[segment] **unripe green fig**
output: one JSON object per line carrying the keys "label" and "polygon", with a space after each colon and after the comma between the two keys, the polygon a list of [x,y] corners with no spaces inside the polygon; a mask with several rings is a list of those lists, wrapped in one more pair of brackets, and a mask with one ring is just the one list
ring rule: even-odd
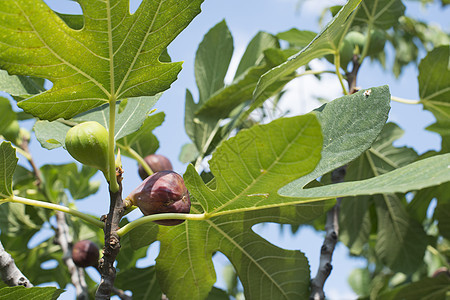
{"label": "unripe green fig", "polygon": [[[150,215],[162,213],[189,213],[191,204],[189,194],[182,177],[178,174],[172,171],[161,171],[153,174],[145,179],[126,199],[130,200],[134,205],[138,206],[144,215]],[[171,219],[154,221],[156,223],[162,225],[171,226],[181,224],[184,220]]]}
{"label": "unripe green fig", "polygon": [[[172,165],[169,159],[166,157],[162,155],[158,154],[152,154],[145,157],[144,160],[146,162],[153,172],[166,171],[172,171],[173,169]],[[138,171],[139,175],[141,178],[143,180],[149,176],[142,165],[139,165]]]}
{"label": "unripe green fig", "polygon": [[71,128],[66,134],[65,143],[66,148],[70,155],[82,164],[96,168],[103,172],[107,177],[108,167],[108,132],[102,125],[94,121],[89,121],[77,125]]}
{"label": "unripe green fig", "polygon": [[76,242],[72,249],[72,259],[77,266],[84,268],[91,266],[95,267],[98,265],[99,255],[99,249],[96,244],[89,240],[84,240]]}
{"label": "unripe green fig", "polygon": [[365,44],[366,37],[365,36],[365,35],[357,31],[351,31],[345,36],[344,40],[345,40],[350,43],[353,47],[354,48],[358,47],[359,49],[359,54],[361,53]]}

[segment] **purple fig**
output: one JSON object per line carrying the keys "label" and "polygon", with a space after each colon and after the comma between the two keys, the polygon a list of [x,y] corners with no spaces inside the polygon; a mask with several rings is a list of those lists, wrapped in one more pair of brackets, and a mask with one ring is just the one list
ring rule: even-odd
{"label": "purple fig", "polygon": [[[172,165],[169,159],[166,157],[162,155],[156,154],[152,154],[145,157],[144,159],[154,173],[161,171],[172,171],[173,169]],[[138,171],[139,175],[142,179],[143,180],[149,176],[147,172],[145,170],[142,165],[139,165]]]}
{"label": "purple fig", "polygon": [[[163,213],[189,213],[191,204],[189,194],[182,177],[178,174],[172,171],[159,171],[148,177],[127,197],[134,205],[138,206],[144,215],[149,215]],[[181,224],[184,220],[171,219],[154,221],[156,223],[162,225],[171,226]]]}
{"label": "purple fig", "polygon": [[98,264],[99,258],[99,249],[96,244],[89,240],[84,240],[76,242],[72,249],[72,258],[75,264],[79,267],[85,268],[89,266],[94,266],[95,268]]}

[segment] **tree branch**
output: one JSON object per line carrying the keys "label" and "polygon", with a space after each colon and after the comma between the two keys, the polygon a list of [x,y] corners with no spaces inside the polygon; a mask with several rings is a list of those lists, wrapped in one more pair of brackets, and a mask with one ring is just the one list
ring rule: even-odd
{"label": "tree branch", "polygon": [[[321,300],[325,299],[325,295],[323,289],[325,282],[331,273],[332,267],[331,263],[334,250],[338,240],[339,230],[339,223],[338,219],[341,200],[343,198],[337,198],[337,201],[335,205],[327,214],[327,218],[325,226],[326,235],[321,250],[319,266],[316,276],[311,280],[311,289],[310,300]],[[336,169],[332,173],[332,182],[335,183],[343,182],[345,175],[347,166],[346,165]]]}
{"label": "tree branch", "polygon": [[96,299],[110,299],[110,296],[114,288],[114,281],[116,276],[116,272],[114,265],[115,260],[120,250],[120,238],[116,231],[119,229],[119,223],[124,214],[125,210],[122,198],[122,183],[121,185],[123,171],[119,167],[116,171],[117,181],[119,188],[117,192],[112,192],[110,189],[110,210],[105,221],[105,245],[103,251],[103,256],[100,260],[99,265],[99,269],[102,277],[96,293]]}
{"label": "tree branch", "polygon": [[348,83],[349,89],[349,94],[352,94],[356,92],[357,90],[356,86],[357,88],[356,81],[358,72],[360,68],[361,64],[359,61],[359,57],[358,55],[354,55],[352,59],[352,61],[353,67],[351,72],[347,72],[346,75]]}
{"label": "tree branch", "polygon": [[0,243],[0,271],[2,280],[9,286],[23,286],[28,288],[33,286],[31,282],[25,277],[15,264],[14,260],[10,254],[5,250],[1,242]]}
{"label": "tree branch", "polygon": [[113,287],[113,288],[112,292],[120,298],[120,299],[125,300],[131,300],[134,299],[130,296],[126,294],[125,293],[123,290]]}
{"label": "tree branch", "polygon": [[63,252],[63,260],[66,265],[71,276],[71,280],[76,290],[76,296],[78,300],[88,300],[89,298],[87,284],[86,285],[84,270],[80,268],[75,265],[72,259],[72,244],[73,240],[69,233],[69,229],[65,219],[65,216],[63,212],[57,211],[55,212],[57,221],[56,240],[59,245],[60,245]]}

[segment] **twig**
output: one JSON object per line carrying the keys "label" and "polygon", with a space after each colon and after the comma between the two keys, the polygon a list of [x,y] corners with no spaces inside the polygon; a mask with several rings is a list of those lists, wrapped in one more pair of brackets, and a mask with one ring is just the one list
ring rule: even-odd
{"label": "twig", "polygon": [[28,288],[33,286],[31,282],[25,277],[15,264],[14,260],[10,254],[5,250],[1,242],[0,243],[0,271],[2,279],[8,286],[23,286]]}
{"label": "twig", "polygon": [[349,89],[349,94],[352,94],[356,92],[357,91],[356,84],[357,75],[361,64],[359,61],[359,59],[358,55],[354,55],[352,59],[353,67],[351,72],[347,72],[346,75],[348,83]]}
{"label": "twig", "polygon": [[[337,198],[337,201],[335,205],[327,214],[327,218],[325,226],[326,235],[321,250],[319,267],[315,277],[311,282],[311,289],[310,300],[321,300],[325,299],[325,295],[323,289],[325,282],[331,273],[332,267],[331,263],[334,250],[338,240],[339,230],[338,218],[339,214],[341,199],[343,198]],[[347,166],[346,165],[336,169],[332,173],[332,182],[335,183],[343,182],[345,175]]]}
{"label": "twig", "polygon": [[114,267],[114,262],[120,250],[120,238],[116,231],[119,229],[119,223],[124,214],[125,210],[122,198],[122,171],[119,167],[116,171],[117,181],[119,188],[117,192],[110,192],[110,210],[105,221],[105,245],[103,251],[103,256],[100,260],[99,265],[99,269],[102,277],[96,293],[96,299],[110,299],[110,296],[114,288],[114,282],[116,275],[116,271]]}
{"label": "twig", "polygon": [[71,256],[72,248],[72,243],[73,241],[69,233],[69,229],[65,219],[65,214],[59,211],[55,211],[57,223],[56,236],[56,242],[60,245],[63,252],[63,260],[66,265],[71,276],[71,280],[76,290],[76,296],[78,300],[88,300],[89,298],[88,290],[85,278],[84,270],[76,266],[73,261]]}
{"label": "twig", "polygon": [[112,292],[120,298],[120,299],[125,300],[131,300],[133,299],[132,296],[127,295],[123,290],[113,287],[113,288]]}

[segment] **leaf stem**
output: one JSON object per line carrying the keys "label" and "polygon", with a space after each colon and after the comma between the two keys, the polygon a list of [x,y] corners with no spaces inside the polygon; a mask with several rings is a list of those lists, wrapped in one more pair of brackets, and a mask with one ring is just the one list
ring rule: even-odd
{"label": "leaf stem", "polygon": [[144,224],[154,221],[168,219],[194,220],[205,220],[210,217],[205,214],[191,214],[171,213],[164,213],[160,214],[157,214],[145,216],[131,222],[119,229],[116,232],[120,237],[125,235],[137,227]]}
{"label": "leaf stem", "polygon": [[9,202],[20,203],[27,205],[55,210],[70,214],[78,217],[93,225],[94,225],[100,228],[104,228],[104,223],[86,214],[76,210],[60,205],[48,202],[41,201],[29,199],[14,195],[7,199]]}
{"label": "leaf stem", "polygon": [[343,80],[344,80],[342,75],[340,72],[340,54],[338,50],[337,49],[334,55],[334,63],[336,70],[336,75],[337,75],[341,86],[343,91],[344,95],[348,95],[348,92],[344,84]]}
{"label": "leaf stem", "polygon": [[118,147],[128,152],[132,157],[134,159],[142,166],[149,176],[153,174],[154,173],[150,166],[146,163],[143,157],[138,154],[135,150],[128,146],[123,146],[119,144],[118,143]]}
{"label": "leaf stem", "polygon": [[414,104],[419,104],[422,102],[419,100],[413,100],[405,99],[393,96],[391,96],[391,100],[397,102],[405,104],[409,104],[416,105]]}
{"label": "leaf stem", "polygon": [[109,164],[109,170],[108,168],[109,176],[109,187],[111,192],[116,192],[119,190],[119,186],[117,182],[115,164],[115,156],[114,152],[115,148],[115,125],[116,103],[116,99],[114,95],[111,95],[109,103],[110,110],[109,113],[109,126],[108,130],[109,136],[108,148]]}

